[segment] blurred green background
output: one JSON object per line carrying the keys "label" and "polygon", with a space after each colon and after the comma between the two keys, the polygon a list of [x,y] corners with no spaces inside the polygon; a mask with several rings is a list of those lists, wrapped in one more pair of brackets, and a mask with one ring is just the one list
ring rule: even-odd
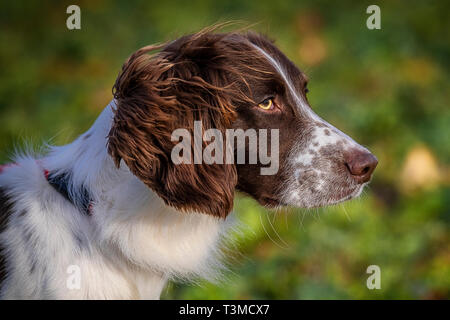
{"label": "blurred green background", "polygon": [[[279,212],[266,211],[249,198],[237,197],[235,211],[246,227],[236,238],[236,248],[230,258],[230,269],[222,283],[170,284],[161,298],[292,299],[387,299],[412,298],[429,299],[450,297],[450,165],[449,56],[450,52],[449,23],[450,1],[269,1],[163,1],[81,1],[81,30],[70,31],[66,27],[66,7],[76,1],[3,1],[0,7],[0,163],[8,162],[12,151],[27,141],[37,144],[47,141],[57,144],[67,143],[87,129],[112,97],[111,89],[122,63],[130,53],[147,44],[169,40],[212,24],[230,20],[242,20],[275,39],[278,45],[310,78],[310,102],[317,113],[368,147],[377,155],[379,162],[372,184],[360,199],[329,208],[314,210],[287,209]],[[381,290],[367,290],[366,267],[377,264],[381,269]],[[381,7],[381,30],[368,30],[366,9],[372,3]]]}

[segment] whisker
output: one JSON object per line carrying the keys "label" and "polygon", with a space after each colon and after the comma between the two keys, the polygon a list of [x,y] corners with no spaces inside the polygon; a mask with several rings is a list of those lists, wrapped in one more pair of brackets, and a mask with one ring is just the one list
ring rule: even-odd
{"label": "whisker", "polygon": [[263,228],[263,229],[271,241],[277,246],[282,249],[288,249],[284,247],[277,243],[270,235],[267,231],[262,220],[261,214],[259,215],[261,224]]}
{"label": "whisker", "polygon": [[[275,211],[273,215],[272,222],[273,223],[275,222],[277,215],[279,211],[279,207],[276,207],[274,211]],[[268,216],[268,220],[270,220],[270,219]]]}
{"label": "whisker", "polygon": [[287,208],[284,209],[285,224],[287,231],[288,229],[288,221],[287,217],[288,213],[289,213]]}
{"label": "whisker", "polygon": [[341,203],[340,206],[344,212],[346,216],[348,221],[350,222],[352,221],[348,213],[347,212],[345,205]]}
{"label": "whisker", "polygon": [[[300,211],[300,213],[300,214],[298,214],[297,213],[297,218],[301,227],[302,230],[305,231],[305,228],[303,222],[305,216],[305,212],[304,211]],[[300,220],[300,215],[301,214],[301,218]]]}
{"label": "whisker", "polygon": [[274,227],[274,226],[270,220],[268,216],[267,218],[268,220],[270,225],[272,228],[272,229],[283,244],[287,246],[289,249],[289,244],[286,243],[281,237]]}

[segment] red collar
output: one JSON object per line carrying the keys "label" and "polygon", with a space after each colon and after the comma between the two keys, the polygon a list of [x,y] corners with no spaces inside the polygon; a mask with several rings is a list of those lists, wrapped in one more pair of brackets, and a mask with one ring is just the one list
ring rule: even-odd
{"label": "red collar", "polygon": [[[50,185],[68,201],[72,203],[79,210],[83,213],[87,215],[92,215],[93,203],[89,193],[86,188],[82,188],[79,193],[81,195],[75,199],[68,190],[68,178],[66,174],[62,174],[56,175],[50,173],[48,169],[43,168],[39,160],[37,160],[38,165],[42,168],[43,175]],[[0,165],[0,174],[6,169],[13,166],[17,166],[16,162],[8,164]]]}

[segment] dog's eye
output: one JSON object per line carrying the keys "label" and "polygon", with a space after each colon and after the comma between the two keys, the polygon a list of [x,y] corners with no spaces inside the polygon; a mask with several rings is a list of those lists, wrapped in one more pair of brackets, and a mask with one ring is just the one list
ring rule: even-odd
{"label": "dog's eye", "polygon": [[273,100],[272,98],[268,98],[266,99],[257,105],[261,108],[265,110],[269,110],[273,109]]}
{"label": "dog's eye", "polygon": [[308,86],[305,86],[304,91],[306,95],[309,91],[310,90],[306,87]]}

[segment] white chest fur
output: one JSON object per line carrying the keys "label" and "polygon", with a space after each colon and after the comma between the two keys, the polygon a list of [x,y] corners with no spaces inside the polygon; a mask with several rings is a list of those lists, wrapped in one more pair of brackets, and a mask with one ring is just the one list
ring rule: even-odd
{"label": "white chest fur", "polygon": [[[158,298],[167,280],[173,278],[214,278],[221,264],[220,243],[234,220],[231,214],[225,220],[197,213],[185,213],[166,206],[162,200],[131,173],[124,164],[117,170],[106,152],[106,138],[112,118],[111,106],[108,106],[89,130],[69,145],[51,148],[50,153],[38,162],[31,156],[20,156],[16,158],[17,166],[7,170],[0,176],[0,187],[6,187],[10,196],[16,204],[7,229],[0,236],[0,240],[6,248],[7,267],[8,275],[0,294],[4,298],[103,299]],[[71,184],[75,187],[83,185],[90,191],[95,203],[90,217],[83,215],[49,185],[42,173],[42,166],[54,172],[73,172]],[[72,277],[79,275],[79,282]]]}

